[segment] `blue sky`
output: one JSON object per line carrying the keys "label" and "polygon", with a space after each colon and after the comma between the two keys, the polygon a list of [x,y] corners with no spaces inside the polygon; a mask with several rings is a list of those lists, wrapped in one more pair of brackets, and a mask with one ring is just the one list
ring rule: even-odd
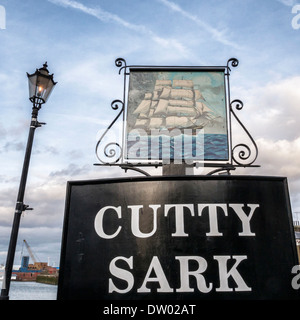
{"label": "blue sky", "polygon": [[[97,159],[94,151],[97,139],[116,114],[109,106],[114,99],[122,99],[123,80],[114,64],[115,58],[122,57],[131,65],[175,65],[179,66],[226,65],[228,58],[235,57],[240,60],[239,66],[233,69],[230,78],[232,99],[242,99],[245,107],[239,112],[239,116],[254,137],[259,147],[259,156],[257,162],[262,168],[237,170],[237,174],[279,175],[288,177],[293,213],[300,212],[300,132],[299,127],[300,103],[300,29],[292,28],[292,20],[296,15],[291,12],[297,1],[287,0],[214,0],[210,1],[192,0],[90,0],[82,1],[58,0],[0,0],[0,4],[6,9],[6,27],[0,31],[0,264],[5,261],[29,126],[31,107],[28,97],[28,88],[26,72],[32,73],[46,61],[51,72],[58,83],[47,103],[39,112],[39,120],[48,124],[36,131],[25,197],[25,202],[35,209],[25,212],[22,218],[15,263],[20,264],[22,239],[26,239],[40,259],[58,265],[59,261],[66,186],[68,180],[94,179],[123,176],[124,172],[117,168],[101,168],[93,166]],[[159,170],[150,172],[161,174]]]}

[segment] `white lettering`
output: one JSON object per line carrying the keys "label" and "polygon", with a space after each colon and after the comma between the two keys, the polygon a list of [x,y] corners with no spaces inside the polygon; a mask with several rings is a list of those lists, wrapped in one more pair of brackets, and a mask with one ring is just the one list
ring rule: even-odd
{"label": "white lettering", "polygon": [[248,204],[251,210],[248,216],[246,214],[243,210],[243,208],[242,210],[243,204],[229,204],[229,208],[230,207],[233,209],[240,219],[242,223],[243,231],[239,233],[239,236],[255,236],[255,233],[252,233],[250,229],[250,221],[252,217],[254,212],[259,206],[258,204]]}
{"label": "white lettering", "polygon": [[[207,283],[204,273],[207,269],[208,265],[206,259],[200,256],[176,256],[175,259],[179,261],[179,271],[174,273],[180,277],[180,287],[174,290],[177,292],[194,292],[196,288],[192,288],[190,284],[191,276],[196,280],[197,290],[203,293],[209,293],[213,288],[213,283]],[[219,287],[215,288],[216,292],[249,291],[253,290],[248,286],[237,269],[240,263],[248,257],[246,256],[226,256],[217,255],[212,258],[218,262]],[[133,260],[133,256],[127,257],[117,256],[110,262],[109,269],[111,275],[121,280],[125,281],[126,285],[120,288],[121,283],[109,277],[108,286],[108,293],[116,292],[123,294],[127,293],[134,288],[135,280],[133,274],[128,270],[123,269],[116,265],[121,260],[125,261],[132,271],[134,267]],[[155,287],[158,293],[173,293],[174,289],[170,287],[168,280],[158,257],[154,256],[151,261],[141,286],[135,290],[139,293],[150,293],[155,288],[147,288],[148,282],[157,283]],[[300,276],[299,273],[293,280],[292,284],[294,289],[299,287],[298,280]],[[195,265],[195,261],[198,265],[197,270],[191,271],[189,265]],[[292,273],[300,272],[300,266],[295,266],[298,268],[293,268]],[[230,277],[234,280],[236,285],[234,288],[229,286],[234,283],[229,281]],[[139,274],[143,271],[144,266],[142,270],[136,270]],[[144,265],[139,261],[137,266]],[[170,270],[167,266],[165,270]]]}
{"label": "white lettering", "polygon": [[252,289],[246,285],[246,284],[241,276],[237,270],[237,267],[241,261],[247,259],[247,256],[232,256],[233,259],[237,259],[235,263],[229,271],[227,269],[227,263],[230,258],[231,260],[231,256],[213,256],[214,259],[218,261],[219,267],[219,271],[220,287],[215,290],[224,292],[229,291],[233,291],[233,289],[229,287],[228,280],[230,276],[234,279],[237,285],[237,286],[234,291],[252,291]]}
{"label": "white lettering", "polygon": [[209,221],[210,228],[210,232],[205,234],[208,236],[221,236],[224,234],[218,231],[218,219],[217,215],[218,211],[217,209],[218,207],[222,209],[226,217],[228,215],[227,210],[227,208],[225,204],[198,204],[198,215],[201,216],[204,208],[208,207]]}
{"label": "white lettering", "polygon": [[148,304],[147,308],[147,315],[156,313],[160,315],[161,314],[166,315],[164,314],[170,315],[175,314],[173,315],[189,314],[193,314],[194,312],[194,307],[197,305],[184,305],[182,306],[177,304],[173,305],[173,304],[160,305],[156,305]]}
{"label": "white lettering", "polygon": [[299,278],[300,280],[300,265],[295,265],[292,269],[292,271],[290,271],[294,274],[298,274],[294,277],[293,278],[291,284],[293,289],[298,290],[300,287]]}
{"label": "white lettering", "polygon": [[175,209],[175,233],[172,233],[172,236],[183,237],[188,236],[188,235],[184,230],[184,208],[188,208],[189,209],[192,216],[194,216],[194,208],[193,204],[180,204],[174,205],[169,204],[165,205],[165,211],[164,215],[167,216],[170,209],[174,207]]}
{"label": "white lettering", "polygon": [[153,209],[153,229],[151,232],[147,233],[143,233],[140,231],[139,224],[139,217],[140,209],[144,209],[142,205],[137,205],[135,206],[129,206],[127,207],[131,209],[132,220],[131,218],[131,226],[133,235],[139,238],[146,238],[151,236],[156,233],[157,227],[157,209],[161,207],[160,205],[149,205],[149,207]]}
{"label": "white lettering", "polygon": [[123,314],[127,315],[127,314],[132,316],[130,317],[134,317],[136,313],[138,307],[125,307],[115,306],[112,304],[110,304],[110,307],[104,307],[103,312],[103,314],[108,315],[123,315]]}
{"label": "white lettering", "polygon": [[[296,30],[300,28],[300,24],[298,22],[300,19],[300,13],[293,17],[293,18],[291,22],[292,28]],[[292,13],[295,14],[299,11],[300,11],[300,4],[295,4],[297,5],[294,5],[292,9]]]}
{"label": "white lettering", "polygon": [[127,138],[127,143],[130,142],[134,142],[131,147],[127,148],[127,154],[128,158],[135,159],[139,158],[140,159],[148,159],[148,148],[144,146],[148,146],[148,136],[145,130],[141,129],[134,129],[129,132]]}
{"label": "white lettering", "polygon": [[[136,292],[145,293],[152,291],[148,288],[146,286],[148,282],[158,282],[160,286],[161,287],[157,289],[157,292],[173,292],[173,289],[170,287],[159,260],[157,256],[154,256],[151,262],[146,275],[144,281],[142,285]],[[156,277],[150,277],[151,272],[154,271],[156,275]]]}
{"label": "white lettering", "polygon": [[[205,277],[200,273],[203,273],[207,268],[207,264],[206,260],[202,257],[198,256],[176,256],[175,259],[179,260],[180,264],[180,271],[181,287],[175,291],[179,292],[194,292],[194,289],[190,287],[190,283],[189,280],[190,276],[194,276],[197,282],[197,284],[198,290],[204,293],[211,291],[212,287],[212,286],[211,282],[207,287]],[[189,268],[189,261],[191,261],[192,260],[197,261],[198,265],[198,269],[194,271],[190,271]]]}
{"label": "white lettering", "polygon": [[[161,157],[164,161],[164,163],[170,163],[170,159],[173,158],[175,164],[182,164],[182,141],[181,130],[177,128],[171,130],[165,129],[151,129],[151,159],[159,159],[159,152],[161,152]],[[159,145],[161,147],[156,150],[152,150],[155,145]],[[171,148],[173,150],[173,154],[171,157]],[[152,154],[153,151],[153,156]]]}
{"label": "white lettering", "polygon": [[119,226],[116,232],[111,235],[108,235],[104,232],[103,227],[103,220],[104,214],[107,210],[111,209],[115,211],[117,213],[119,220],[121,217],[121,206],[117,207],[109,206],[105,206],[107,207],[103,207],[97,214],[94,223],[95,230],[98,235],[102,238],[107,239],[111,239],[117,236],[120,231],[121,231],[121,227]]}
{"label": "white lettering", "polygon": [[6,11],[4,6],[0,5],[0,29],[6,29]]}
{"label": "white lettering", "polygon": [[164,163],[170,163],[171,159],[173,160],[175,164],[180,164],[184,162],[191,165],[196,160],[203,160],[204,154],[203,150],[204,142],[204,133],[203,129],[180,129],[176,128],[172,129],[152,129],[149,135],[144,129],[138,128],[128,132],[127,139],[127,157],[133,159],[148,159],[155,160],[159,159],[164,161]]}
{"label": "white lettering", "polygon": [[133,267],[133,258],[132,256],[128,258],[123,257],[119,256],[119,257],[114,258],[111,262],[109,266],[109,270],[112,275],[126,281],[128,285],[127,284],[127,288],[123,289],[121,289],[117,288],[111,278],[109,278],[109,293],[116,292],[124,294],[131,290],[134,284],[134,278],[132,274],[128,271],[120,268],[116,266],[116,261],[118,260],[122,260],[126,262],[129,266],[131,270]]}
{"label": "white lettering", "polygon": [[[127,208],[131,215],[130,225],[133,236],[140,238],[148,238],[154,235],[157,231],[159,218],[167,217],[173,219],[174,215],[175,232],[171,233],[171,237],[186,237],[190,236],[186,227],[192,224],[186,222],[191,217],[195,217],[195,208],[198,209],[198,217],[204,216],[208,213],[208,220],[209,232],[205,232],[206,236],[212,236],[216,237],[223,236],[222,227],[226,222],[225,218],[232,211],[241,222],[242,226],[242,230],[237,234],[240,236],[255,236],[255,232],[251,232],[251,222],[256,209],[260,207],[259,204],[250,204],[233,203],[228,204],[222,203],[213,204],[208,203],[204,204],[165,204],[162,210],[165,212],[158,216],[158,209],[163,206],[159,204],[151,204],[148,206],[152,211],[153,218],[147,211],[143,213],[143,210],[148,210],[142,205],[128,205]],[[106,239],[113,239],[121,232],[122,228],[128,221],[126,209],[125,209],[125,219],[123,225],[116,223],[115,212],[119,219],[123,218],[122,207],[104,206],[96,215],[94,223],[95,230],[99,237]],[[141,226],[147,226],[149,223],[149,216],[153,226],[151,231],[147,232],[143,232]],[[109,218],[111,223],[105,224],[105,217]],[[227,225],[224,230],[229,230]],[[201,231],[205,229],[201,227]],[[221,221],[221,227],[219,225]]]}

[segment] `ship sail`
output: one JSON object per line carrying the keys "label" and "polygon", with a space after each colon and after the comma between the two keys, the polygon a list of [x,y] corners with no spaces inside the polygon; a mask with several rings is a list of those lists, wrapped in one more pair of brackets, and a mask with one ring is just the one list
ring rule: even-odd
{"label": "ship sail", "polygon": [[193,90],[185,89],[172,89],[170,93],[170,98],[175,99],[193,99],[194,97],[194,95]]}
{"label": "ship sail", "polygon": [[173,80],[172,88],[179,87],[194,88],[194,84],[192,80]]}
{"label": "ship sail", "polygon": [[168,109],[168,116],[172,116],[187,117],[185,116],[191,117],[195,117],[197,114],[196,110],[194,108],[178,106],[169,106]]}
{"label": "ship sail", "polygon": [[132,114],[137,116],[136,122],[133,128],[143,128],[144,130],[153,129],[160,129],[164,128],[169,129],[180,128],[178,129],[190,128],[201,129],[210,123],[214,118],[217,118],[212,110],[208,107],[204,97],[197,87],[196,89],[192,80],[177,80],[156,80],[153,92],[146,93],[144,98]]}
{"label": "ship sail", "polygon": [[149,113],[151,104],[151,100],[143,100],[138,107],[133,113],[139,115],[139,118],[147,118]]}
{"label": "ship sail", "polygon": [[166,118],[166,127],[169,128],[180,128],[178,129],[184,128],[188,128],[194,126],[194,124],[191,120],[190,117],[184,116],[171,116]]}

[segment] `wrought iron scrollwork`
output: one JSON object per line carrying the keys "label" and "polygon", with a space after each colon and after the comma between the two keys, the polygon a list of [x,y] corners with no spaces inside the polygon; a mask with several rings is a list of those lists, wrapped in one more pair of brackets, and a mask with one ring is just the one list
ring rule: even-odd
{"label": "wrought iron scrollwork", "polygon": [[235,163],[242,166],[249,166],[253,163],[254,163],[257,158],[258,154],[258,149],[256,144],[253,138],[240,120],[234,111],[234,109],[239,110],[243,109],[243,103],[241,100],[235,99],[230,104],[230,110],[234,117],[243,129],[252,143],[255,151],[253,155],[253,153],[251,149],[248,145],[244,143],[240,143],[236,145],[232,148],[232,158]]}
{"label": "wrought iron scrollwork", "polygon": [[[115,61],[115,66],[119,68],[118,73],[123,74],[124,80],[123,100],[114,100],[111,104],[111,108],[118,112],[115,118],[101,136],[96,145],[96,155],[100,163],[95,165],[101,165],[118,166],[126,171],[129,170],[134,170],[143,174],[148,175],[148,173],[138,168],[142,166],[163,166],[163,162],[158,164],[153,162],[132,164],[127,161],[123,164],[124,158],[124,153],[123,146],[125,139],[125,102],[126,100],[125,95],[127,91],[127,84],[131,67],[138,68],[153,68],[154,71],[157,66],[128,66],[124,58],[117,58]],[[243,109],[243,101],[236,99],[231,102],[230,95],[230,89],[229,80],[231,69],[237,67],[239,64],[239,60],[235,58],[230,58],[225,66],[215,67],[225,71],[225,81],[227,106],[229,106],[230,121],[228,123],[230,127],[228,132],[230,141],[230,148],[229,152],[231,156],[227,163],[216,160],[215,162],[206,161],[203,166],[217,168],[209,173],[210,174],[220,173],[221,171],[225,171],[229,174],[231,170],[234,170],[238,167],[254,167],[258,165],[253,165],[258,155],[258,149],[254,140],[235,112]],[[242,142],[235,144],[232,143],[232,123],[231,125],[232,115],[247,136],[247,143]],[[107,134],[121,116],[123,114],[122,131],[122,140],[118,143],[116,137],[112,138]],[[163,70],[164,68],[168,69],[174,67],[158,67]],[[197,167],[197,162],[192,165]],[[199,70],[199,67],[195,67],[195,70]],[[176,70],[177,66],[173,68]],[[183,67],[177,67],[181,69]],[[251,143],[248,142],[249,139]]]}
{"label": "wrought iron scrollwork", "polygon": [[127,66],[126,61],[126,60],[122,58],[117,58],[115,61],[115,65],[120,68],[119,71],[119,75],[124,67],[126,71]]}
{"label": "wrought iron scrollwork", "polygon": [[[105,145],[104,148],[100,148],[100,146],[106,136],[108,132],[117,121],[124,112],[125,108],[125,102],[124,104],[125,99],[126,77],[126,71],[127,65],[125,59],[121,58],[117,58],[115,61],[115,65],[119,68],[119,75],[123,69],[125,70],[124,75],[124,87],[123,100],[116,100],[112,101],[111,106],[113,110],[119,111],[115,118],[107,128],[98,141],[96,145],[96,155],[99,161],[103,164],[108,165],[115,164],[119,162],[123,155],[123,149],[121,145],[117,142],[110,142]],[[124,115],[123,117],[123,123],[124,121]],[[103,156],[106,159],[102,159]],[[124,122],[123,125],[124,127]]]}
{"label": "wrought iron scrollwork", "polygon": [[123,151],[122,148],[119,143],[115,142],[111,142],[107,144],[106,145],[103,149],[103,153],[106,158],[105,160],[101,159],[100,153],[98,149],[100,145],[107,133],[112,127],[116,122],[124,111],[124,102],[120,100],[114,100],[111,104],[112,109],[115,110],[120,110],[118,114],[115,118],[107,128],[98,141],[96,145],[96,155],[98,159],[101,163],[106,164],[116,163],[121,159]]}
{"label": "wrought iron scrollwork", "polygon": [[231,71],[231,67],[230,69],[229,64],[233,67],[237,67],[239,63],[238,59],[234,58],[230,58],[227,62],[227,68],[230,72]]}

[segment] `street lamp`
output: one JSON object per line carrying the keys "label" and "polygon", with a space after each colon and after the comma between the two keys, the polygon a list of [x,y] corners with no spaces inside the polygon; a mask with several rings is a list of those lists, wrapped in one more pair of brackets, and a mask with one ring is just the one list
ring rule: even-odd
{"label": "street lamp", "polygon": [[42,126],[44,123],[38,122],[37,117],[42,104],[46,103],[56,83],[53,79],[53,75],[49,74],[46,61],[42,68],[38,69],[31,75],[27,73],[29,88],[29,100],[33,103],[32,114],[28,138],[25,154],[22,172],[20,182],[18,195],[15,210],[12,228],[5,269],[5,274],[2,285],[0,300],[9,300],[9,291],[12,272],[17,240],[21,215],[23,211],[33,209],[23,203],[26,184],[31,153],[35,129]]}
{"label": "street lamp", "polygon": [[49,97],[56,83],[53,79],[53,73],[51,76],[47,68],[47,63],[46,61],[42,68],[38,69],[36,69],[36,72],[32,74],[31,75],[27,73],[28,80],[29,86],[29,98],[32,103],[33,103],[33,107],[39,109],[41,108],[41,104],[45,103]]}

